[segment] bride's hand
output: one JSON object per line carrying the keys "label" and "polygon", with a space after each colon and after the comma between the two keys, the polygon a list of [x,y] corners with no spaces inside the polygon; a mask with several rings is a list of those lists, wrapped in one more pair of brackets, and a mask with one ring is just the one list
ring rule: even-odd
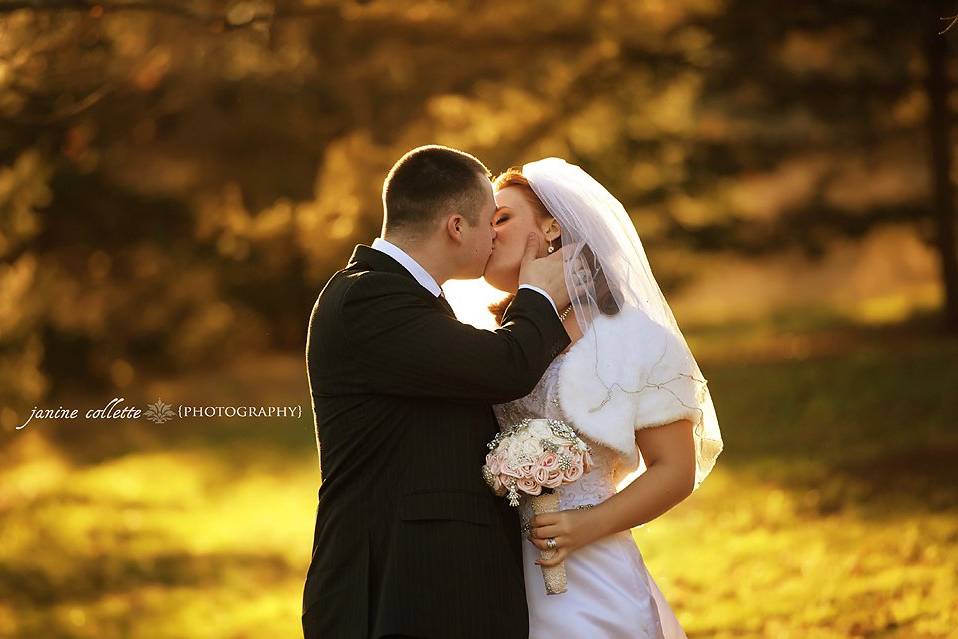
{"label": "bride's hand", "polygon": [[535,563],[548,567],[558,565],[572,552],[597,540],[601,535],[602,528],[596,518],[598,513],[593,509],[573,509],[549,513],[538,514],[531,521],[530,541],[541,550],[549,550],[547,539],[555,537],[557,551],[554,557],[547,559],[540,558]]}

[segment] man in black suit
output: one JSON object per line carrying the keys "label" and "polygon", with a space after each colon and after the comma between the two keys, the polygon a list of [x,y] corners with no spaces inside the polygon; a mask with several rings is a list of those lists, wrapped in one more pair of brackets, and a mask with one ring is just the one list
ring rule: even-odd
{"label": "man in black suit", "polygon": [[480,473],[489,442],[500,428],[490,406],[528,395],[552,359],[571,342],[556,312],[569,304],[559,253],[537,260],[538,241],[531,235],[520,275],[520,287],[498,330],[488,332],[459,322],[441,292],[441,281],[480,277],[493,247],[495,232],[490,223],[496,207],[488,171],[475,157],[446,147],[429,146],[411,150],[392,168],[383,185],[384,233],[371,246],[357,245],[347,267],[333,275],[317,298],[310,319],[306,357],[321,469],[312,557],[304,585],[302,622],[305,639],[378,639],[382,637],[415,637],[433,639],[527,639],[528,627],[518,515],[503,498],[493,496]]}

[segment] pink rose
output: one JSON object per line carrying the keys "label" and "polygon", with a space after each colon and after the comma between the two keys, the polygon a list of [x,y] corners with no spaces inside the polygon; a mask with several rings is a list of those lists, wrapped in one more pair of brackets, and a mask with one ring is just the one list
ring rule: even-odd
{"label": "pink rose", "polygon": [[572,482],[577,480],[583,475],[583,468],[580,460],[573,460],[573,463],[563,472],[565,482]]}
{"label": "pink rose", "polygon": [[521,464],[516,468],[519,473],[519,477],[532,477],[534,472],[535,462],[526,462]]}
{"label": "pink rose", "polygon": [[552,451],[546,451],[539,459],[539,463],[542,467],[550,470],[556,467],[558,464],[559,459],[557,454]]}
{"label": "pink rose", "polygon": [[522,476],[519,470],[513,467],[509,461],[503,459],[500,469],[500,474],[514,478],[518,478]]}
{"label": "pink rose", "polygon": [[541,484],[545,487],[552,488],[558,488],[562,484],[563,478],[563,473],[560,469],[556,468],[548,471],[547,479]]}
{"label": "pink rose", "polygon": [[517,484],[519,489],[531,495],[539,495],[541,492],[541,486],[532,477],[523,477],[518,480]]}
{"label": "pink rose", "polygon": [[486,465],[490,473],[496,475],[500,472],[501,466],[501,461],[499,457],[493,453],[489,453],[486,458]]}
{"label": "pink rose", "polygon": [[535,471],[533,475],[534,479],[540,484],[544,484],[548,480],[550,472],[550,468],[544,467],[540,460],[540,464],[536,466]]}

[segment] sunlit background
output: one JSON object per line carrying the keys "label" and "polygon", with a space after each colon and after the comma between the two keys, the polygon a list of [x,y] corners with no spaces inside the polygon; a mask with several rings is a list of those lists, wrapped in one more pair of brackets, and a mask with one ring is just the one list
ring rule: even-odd
{"label": "sunlit background", "polygon": [[[275,638],[297,636],[320,476],[303,357],[308,314],[326,279],[381,228],[379,190],[386,170],[405,150],[428,142],[474,152],[495,172],[552,154],[576,162],[605,184],[628,208],[667,298],[710,384],[726,447],[711,477],[689,500],[633,533],[649,567],[691,638],[954,637],[958,626],[958,293],[953,190],[958,26],[943,35],[958,2],[826,1],[777,4],[743,0],[471,1],[202,0],[0,0],[0,638]],[[127,404],[300,405],[302,418],[127,420],[37,420],[20,430],[33,408],[101,408],[116,396]],[[445,285],[462,320],[492,327],[485,305],[497,295],[479,281]]]}

